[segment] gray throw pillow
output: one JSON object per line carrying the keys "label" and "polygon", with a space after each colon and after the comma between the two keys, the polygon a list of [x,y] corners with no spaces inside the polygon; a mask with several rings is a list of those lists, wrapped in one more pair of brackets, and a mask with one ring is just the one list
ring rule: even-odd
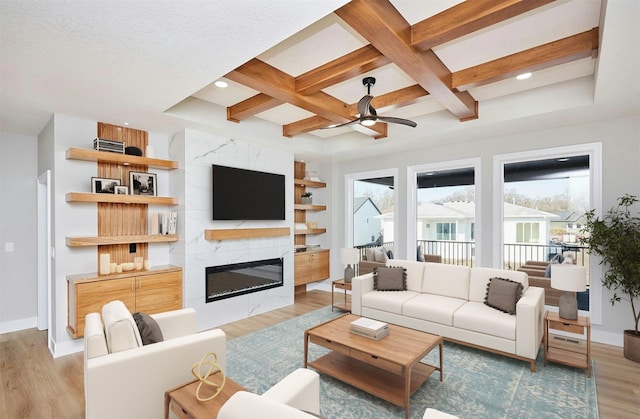
{"label": "gray throw pillow", "polygon": [[160,328],[156,321],[152,317],[147,314],[140,312],[135,312],[133,316],[139,331],[142,341],[143,345],[151,344],[164,341],[163,336]]}
{"label": "gray throw pillow", "polygon": [[489,306],[512,315],[516,314],[516,305],[522,295],[523,290],[523,286],[521,283],[502,278],[496,278],[491,278],[487,287],[487,292],[484,303]]}
{"label": "gray throw pillow", "polygon": [[380,291],[402,291],[407,289],[406,274],[406,269],[402,267],[376,267],[373,272],[374,284],[374,289]]}

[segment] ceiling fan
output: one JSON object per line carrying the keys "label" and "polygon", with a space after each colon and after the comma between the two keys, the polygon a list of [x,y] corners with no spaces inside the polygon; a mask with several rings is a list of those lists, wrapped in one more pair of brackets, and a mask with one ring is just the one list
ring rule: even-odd
{"label": "ceiling fan", "polygon": [[367,87],[367,95],[361,98],[357,107],[360,116],[356,119],[342,124],[328,126],[327,128],[334,128],[346,126],[357,123],[366,126],[372,126],[378,121],[383,122],[401,124],[416,128],[417,124],[413,121],[401,118],[378,116],[376,111],[371,104],[373,98],[370,94],[371,86],[375,85],[376,79],[373,77],[365,77],[362,81],[363,85]]}

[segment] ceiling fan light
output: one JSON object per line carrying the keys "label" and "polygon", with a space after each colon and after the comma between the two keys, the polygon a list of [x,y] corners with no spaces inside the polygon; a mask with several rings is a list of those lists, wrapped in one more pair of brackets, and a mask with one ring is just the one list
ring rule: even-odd
{"label": "ceiling fan light", "polygon": [[361,121],[361,125],[366,126],[371,126],[375,125],[376,121],[375,119],[363,119],[365,120]]}

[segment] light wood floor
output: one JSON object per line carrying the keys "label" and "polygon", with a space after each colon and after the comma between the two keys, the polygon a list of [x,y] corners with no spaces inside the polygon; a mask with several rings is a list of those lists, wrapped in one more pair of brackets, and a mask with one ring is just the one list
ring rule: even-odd
{"label": "light wood floor", "polygon": [[[0,335],[0,382],[2,386],[0,393],[0,418],[35,418],[39,419],[54,418],[84,418],[83,369],[83,353],[52,359],[46,345],[46,331],[28,330]],[[600,417],[604,419],[613,418],[640,418],[640,365],[623,358],[622,348],[594,343],[592,347],[592,356],[595,362],[595,373]],[[330,304],[330,294],[322,291],[313,291],[297,297],[294,305],[226,325],[221,327],[230,339],[247,334],[265,327],[303,314]]]}

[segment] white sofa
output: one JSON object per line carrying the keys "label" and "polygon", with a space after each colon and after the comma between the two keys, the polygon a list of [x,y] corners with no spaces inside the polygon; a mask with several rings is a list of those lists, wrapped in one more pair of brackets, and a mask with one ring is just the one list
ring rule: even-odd
{"label": "white sofa", "polygon": [[[109,310],[103,308],[103,317],[98,313],[87,314],[84,336],[85,349],[84,368],[85,418],[155,419],[163,417],[165,391],[195,379],[190,370],[206,353],[213,352],[217,354],[217,363],[224,371],[226,367],[226,336],[222,330],[216,329],[196,333],[196,311],[190,308],[151,315],[161,329],[164,341],[140,347],[141,338],[132,316],[120,301],[108,303]],[[259,408],[261,418],[304,418],[313,416],[304,412],[319,414],[319,377],[316,372],[305,369],[297,369],[260,396],[255,395],[232,397],[224,406],[218,417],[222,419],[226,418],[247,417],[245,413]],[[245,398],[258,399],[250,404],[245,403]]]}
{"label": "white sofa", "polygon": [[[471,346],[530,362],[531,371],[535,371],[535,362],[543,335],[544,289],[536,287],[529,287],[527,274],[523,272],[489,268],[460,266],[438,263],[420,262],[396,259],[389,259],[385,266],[401,266],[407,270],[407,291],[374,291],[373,272],[352,279],[352,313],[358,315],[443,336],[446,340]],[[493,276],[523,283],[523,293],[516,306],[516,315],[511,315],[484,304],[488,283]]]}

